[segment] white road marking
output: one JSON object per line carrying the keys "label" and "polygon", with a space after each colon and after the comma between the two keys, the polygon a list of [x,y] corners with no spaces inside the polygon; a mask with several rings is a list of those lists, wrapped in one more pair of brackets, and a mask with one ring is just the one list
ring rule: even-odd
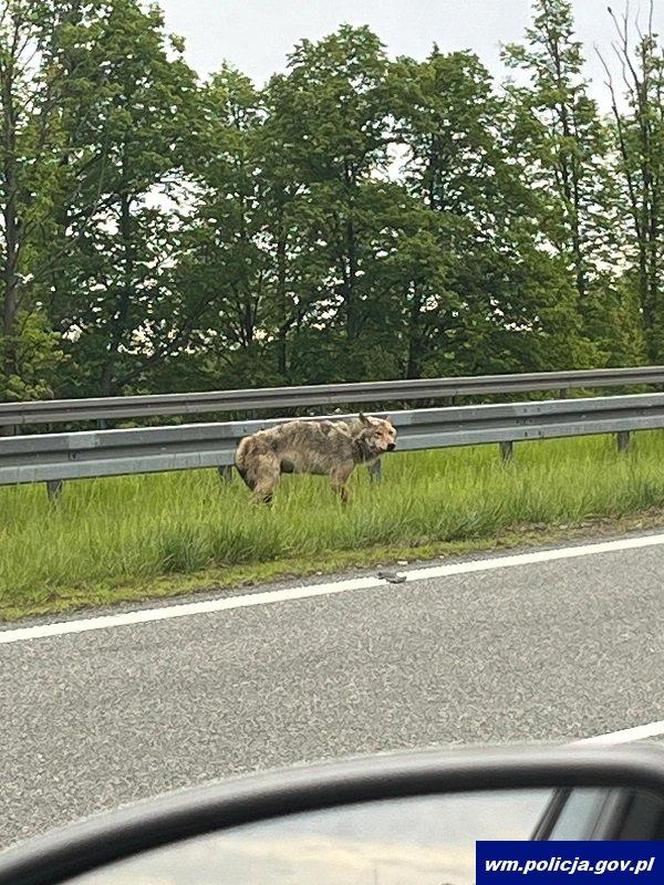
{"label": "white road marking", "polygon": [[482,571],[486,570],[538,563],[642,548],[653,546],[660,546],[664,544],[664,534],[653,535],[546,550],[448,565],[444,565],[418,569],[405,573],[407,581],[418,580]]}
{"label": "white road marking", "polygon": [[0,644],[4,644],[32,639],[64,635],[129,625],[133,625],[176,618],[268,604],[364,589],[371,589],[387,584],[385,580],[373,577],[367,577],[314,585],[304,586],[184,604],[180,604],[117,614],[54,623],[22,628],[0,631]]}
{"label": "white road marking", "polygon": [[[386,579],[369,576],[364,577],[195,602],[66,621],[0,631],[0,645],[35,639],[54,637],[97,630],[167,620],[176,618],[336,594],[353,591],[386,587],[390,583]],[[664,545],[664,533],[646,536],[497,557],[437,566],[397,571],[409,582],[542,563],[546,562]]]}
{"label": "white road marking", "polygon": [[638,726],[617,731],[594,736],[575,741],[576,745],[597,745],[608,746],[637,741],[659,736],[664,735],[664,720]]}

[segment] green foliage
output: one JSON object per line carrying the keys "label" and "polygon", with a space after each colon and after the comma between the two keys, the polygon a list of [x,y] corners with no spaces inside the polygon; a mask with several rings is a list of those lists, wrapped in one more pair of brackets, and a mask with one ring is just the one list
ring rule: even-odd
{"label": "green foliage", "polygon": [[[406,150],[405,177],[407,190],[437,218],[437,250],[446,260],[439,258],[426,304],[438,303],[428,343],[431,361],[425,372],[446,373],[546,369],[575,363],[582,351],[569,278],[564,268],[539,241],[542,203],[523,180],[521,167],[512,161],[506,103],[494,94],[489,74],[476,57],[468,53],[441,54],[436,50],[423,64],[404,58],[395,65],[392,75],[398,134]],[[421,337],[417,331],[414,350],[423,357]],[[425,262],[417,267],[433,266]]]}
{"label": "green foliage", "polygon": [[85,64],[104,71],[103,83],[91,94],[72,91],[68,96],[77,139],[94,152],[90,163],[99,169],[93,180],[86,180],[60,217],[58,235],[70,259],[55,278],[50,306],[59,328],[66,333],[79,384],[91,392],[112,393],[140,380],[147,366],[173,350],[180,339],[183,320],[174,308],[173,271],[179,254],[181,225],[179,213],[187,187],[186,173],[197,135],[199,97],[194,74],[183,61],[180,50],[165,38],[162,13],[154,6],[145,11],[135,0],[116,0],[104,6],[95,22],[95,45],[85,53]]}
{"label": "green foliage", "polygon": [[664,350],[664,306],[661,296],[664,280],[664,49],[658,36],[653,30],[652,9],[645,32],[637,26],[637,40],[632,39],[627,14],[620,22],[610,8],[609,13],[614,22],[617,38],[613,47],[620,61],[623,102],[619,98],[610,67],[604,59],[612,105],[612,141],[616,159],[615,168],[622,218],[620,230],[623,240],[623,251],[629,262],[629,272],[625,277],[634,284],[648,359],[658,363]]}
{"label": "green foliage", "polygon": [[589,95],[569,0],[537,0],[523,43],[505,48],[505,58],[522,79],[499,87],[475,54],[432,50],[426,59],[389,59],[378,37],[366,27],[344,26],[320,41],[303,40],[294,47],[285,70],[261,89],[228,64],[202,84],[184,62],[184,41],[166,33],[160,7],[132,0],[0,0],[0,183],[6,196],[0,228],[2,396],[85,395],[551,369],[637,362],[658,355],[664,324],[661,301],[663,198],[661,102],[662,68],[655,36],[646,34],[631,56],[636,79],[613,123],[603,120]]}
{"label": "green foliage", "polygon": [[606,357],[606,348],[614,349],[608,341],[615,332],[615,324],[607,317],[607,289],[612,285],[607,268],[615,245],[616,197],[608,159],[607,127],[601,119],[595,103],[589,96],[583,72],[584,60],[582,47],[575,35],[572,8],[570,0],[536,0],[532,24],[526,33],[527,44],[506,46],[503,57],[511,67],[523,71],[529,77],[527,86],[507,85],[507,96],[512,128],[510,152],[521,160],[524,178],[538,195],[541,205],[542,228],[552,249],[557,252],[576,291],[576,303],[571,305],[580,317],[580,333],[595,344],[595,362],[601,364]]}
{"label": "green foliage", "polygon": [[57,333],[49,330],[43,312],[36,311],[28,313],[21,313],[16,317],[13,334],[0,336],[0,361],[5,365],[6,349],[11,350],[15,372],[0,374],[0,399],[10,401],[45,399],[52,398],[59,374],[66,359],[62,351],[60,337]]}

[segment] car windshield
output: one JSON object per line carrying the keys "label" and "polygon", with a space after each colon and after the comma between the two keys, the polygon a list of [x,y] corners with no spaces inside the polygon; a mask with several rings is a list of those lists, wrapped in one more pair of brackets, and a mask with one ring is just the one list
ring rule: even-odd
{"label": "car windshield", "polygon": [[[0,0],[0,851],[84,818],[177,790],[273,769],[377,752],[590,741],[590,746],[664,739],[661,707],[664,540],[664,3],[593,0],[354,0]],[[518,833],[615,834],[627,816],[627,798],[601,791],[548,798]]]}

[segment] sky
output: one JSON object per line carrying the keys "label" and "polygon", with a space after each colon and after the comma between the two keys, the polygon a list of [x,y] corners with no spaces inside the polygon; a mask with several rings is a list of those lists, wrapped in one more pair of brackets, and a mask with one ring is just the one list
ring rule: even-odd
{"label": "sky", "polygon": [[[167,29],[186,38],[188,62],[203,76],[219,68],[224,59],[236,66],[261,86],[272,73],[285,70],[288,52],[301,38],[318,39],[335,30],[340,24],[369,25],[385,44],[390,56],[407,55],[420,59],[426,56],[435,41],[442,51],[469,49],[477,53],[494,75],[502,78],[506,73],[500,62],[500,44],[520,40],[529,20],[530,0],[158,0],[165,14]],[[603,71],[594,49],[594,44],[610,56],[609,44],[614,35],[613,26],[607,11],[607,0],[573,0],[578,34],[586,47],[587,73],[592,82],[592,94],[605,109],[609,106]],[[648,0],[630,0],[631,17],[640,13],[642,24],[647,20]],[[664,34],[664,0],[655,0],[655,29]],[[622,14],[625,0],[612,0],[614,11]]]}

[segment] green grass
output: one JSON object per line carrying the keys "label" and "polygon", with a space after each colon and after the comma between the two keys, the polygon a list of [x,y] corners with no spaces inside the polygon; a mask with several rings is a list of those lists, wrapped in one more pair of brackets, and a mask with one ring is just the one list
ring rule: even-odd
{"label": "green grass", "polygon": [[622,519],[652,508],[664,508],[664,433],[650,432],[636,436],[630,454],[618,455],[612,436],[518,444],[513,463],[502,466],[496,446],[393,455],[384,460],[384,482],[372,485],[361,468],[351,480],[352,503],[344,509],[335,501],[325,478],[285,477],[270,509],[249,506],[248,491],[238,479],[224,486],[214,470],[68,482],[58,503],[49,504],[43,485],[0,488],[0,617],[9,618],[89,604],[186,591],[212,585],[228,585],[290,573],[323,571],[351,564],[367,564],[407,555],[430,555],[481,546],[522,526],[570,526],[597,518]]}

